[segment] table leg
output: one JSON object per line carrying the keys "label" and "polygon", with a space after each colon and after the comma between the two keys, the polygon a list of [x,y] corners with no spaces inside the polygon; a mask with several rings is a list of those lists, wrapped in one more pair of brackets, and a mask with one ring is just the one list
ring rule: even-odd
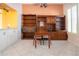
{"label": "table leg", "polygon": [[49,37],[48,42],[48,48],[50,48],[51,41]]}
{"label": "table leg", "polygon": [[44,42],[45,38],[42,38],[43,42],[43,46],[44,44]]}
{"label": "table leg", "polygon": [[37,40],[35,38],[35,49],[37,46]]}
{"label": "table leg", "polygon": [[33,40],[33,46],[35,44],[35,40]]}

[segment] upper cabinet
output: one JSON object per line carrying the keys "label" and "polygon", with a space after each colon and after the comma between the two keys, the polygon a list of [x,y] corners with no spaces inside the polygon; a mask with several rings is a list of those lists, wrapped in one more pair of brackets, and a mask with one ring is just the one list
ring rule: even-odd
{"label": "upper cabinet", "polygon": [[47,23],[50,24],[55,24],[55,20],[56,22],[55,17],[56,16],[48,16],[47,19]]}
{"label": "upper cabinet", "polygon": [[9,11],[7,16],[8,18],[7,17],[8,24],[7,22],[8,27],[13,28],[17,28],[17,21],[18,23],[17,16],[17,12],[15,11]]}
{"label": "upper cabinet", "polygon": [[0,8],[0,30],[2,27],[2,10]]}
{"label": "upper cabinet", "polygon": [[63,8],[63,4],[47,4],[47,7],[46,8],[40,7],[40,4],[24,4],[22,5],[23,13],[24,14],[30,14],[43,15],[47,15],[60,16],[64,16]]}
{"label": "upper cabinet", "polygon": [[14,9],[10,7],[5,4],[0,4],[0,29],[15,28],[17,28],[17,13],[15,9],[14,11]]}
{"label": "upper cabinet", "polygon": [[3,13],[2,11],[2,28],[5,29],[7,28],[7,16],[8,12],[6,10],[2,9]]}

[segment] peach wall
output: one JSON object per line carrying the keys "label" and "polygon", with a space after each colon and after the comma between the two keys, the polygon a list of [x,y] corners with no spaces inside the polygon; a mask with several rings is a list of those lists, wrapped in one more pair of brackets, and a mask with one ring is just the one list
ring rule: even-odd
{"label": "peach wall", "polygon": [[24,14],[31,14],[44,15],[54,15],[63,16],[64,12],[63,11],[63,4],[48,4],[47,8],[41,8],[39,4],[24,4],[22,5],[23,13]]}

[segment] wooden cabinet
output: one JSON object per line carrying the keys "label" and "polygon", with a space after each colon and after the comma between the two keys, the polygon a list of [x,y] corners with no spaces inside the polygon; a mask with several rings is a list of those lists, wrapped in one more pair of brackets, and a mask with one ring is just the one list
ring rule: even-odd
{"label": "wooden cabinet", "polygon": [[60,31],[58,32],[52,32],[51,35],[52,40],[67,40],[67,32]]}
{"label": "wooden cabinet", "polygon": [[46,24],[47,26],[46,21],[46,17],[44,16],[37,16],[36,25],[37,31],[46,31]]}
{"label": "wooden cabinet", "polygon": [[48,16],[47,19],[47,23],[51,24],[55,24],[55,17],[53,16]]}
{"label": "wooden cabinet", "polygon": [[[43,32],[43,31],[45,32],[49,32],[52,34],[50,35],[52,40],[67,40],[67,32],[65,30],[65,17],[51,16],[47,15],[49,16],[46,16],[42,15],[44,16],[40,15],[23,15],[23,20],[22,25],[23,23],[22,28],[22,30],[23,38],[27,38],[25,39],[32,38],[33,39],[36,31]],[[40,25],[40,22],[43,22],[45,24]]]}
{"label": "wooden cabinet", "polygon": [[63,17],[56,17],[56,30],[58,31],[65,30],[65,16]]}
{"label": "wooden cabinet", "polygon": [[34,37],[34,32],[23,32],[23,39],[27,39],[28,38],[29,39],[33,39]]}
{"label": "wooden cabinet", "polygon": [[27,38],[25,39],[29,38],[28,39],[34,38],[34,34],[36,30],[36,15],[23,15],[22,26],[22,38]]}

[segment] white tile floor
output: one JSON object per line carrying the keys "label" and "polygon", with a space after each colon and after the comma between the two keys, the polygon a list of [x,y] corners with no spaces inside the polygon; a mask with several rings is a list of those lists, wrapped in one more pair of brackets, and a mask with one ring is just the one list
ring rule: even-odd
{"label": "white tile floor", "polygon": [[22,40],[18,42],[12,46],[6,49],[4,49],[6,50],[2,52],[2,55],[5,56],[78,56],[79,54],[79,47],[76,46],[71,43],[70,43],[67,41],[52,41],[51,48],[49,49],[46,42],[47,42],[46,40],[44,45],[38,45],[38,46],[36,49],[33,45],[33,41],[31,40]]}

